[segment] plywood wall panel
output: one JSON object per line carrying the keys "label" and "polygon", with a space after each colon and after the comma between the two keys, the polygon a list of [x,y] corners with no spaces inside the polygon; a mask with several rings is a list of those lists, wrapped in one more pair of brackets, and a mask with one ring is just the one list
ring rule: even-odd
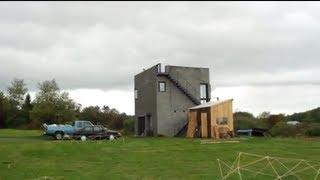
{"label": "plywood wall panel", "polygon": [[188,122],[187,137],[189,138],[193,138],[194,136],[195,130],[197,123],[197,111],[189,111],[188,120],[189,118]]}
{"label": "plywood wall panel", "polygon": [[208,124],[207,113],[203,112],[201,114],[201,137],[206,138],[208,137]]}

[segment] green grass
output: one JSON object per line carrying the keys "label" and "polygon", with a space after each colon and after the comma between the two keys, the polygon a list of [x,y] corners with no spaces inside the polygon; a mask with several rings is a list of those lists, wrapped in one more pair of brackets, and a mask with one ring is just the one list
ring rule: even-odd
{"label": "green grass", "polygon": [[201,144],[199,139],[172,138],[125,138],[110,142],[106,140],[84,142],[71,140],[61,141],[51,140],[41,137],[41,131],[5,130],[0,130],[0,180],[5,179],[34,179],[46,176],[55,179],[218,179],[220,176],[217,162],[217,158],[230,162],[234,160],[238,152],[245,152],[280,157],[305,159],[313,162],[320,161],[320,139],[287,139],[255,138],[241,139],[239,143]]}

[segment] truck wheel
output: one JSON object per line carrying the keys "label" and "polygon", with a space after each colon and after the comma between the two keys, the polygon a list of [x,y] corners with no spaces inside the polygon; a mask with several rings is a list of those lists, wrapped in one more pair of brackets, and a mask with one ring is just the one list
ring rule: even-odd
{"label": "truck wheel", "polygon": [[87,139],[86,136],[81,136],[81,138],[79,138],[83,141],[87,141],[85,140]]}
{"label": "truck wheel", "polygon": [[58,140],[62,140],[63,138],[63,133],[61,132],[56,132],[55,135],[55,139]]}
{"label": "truck wheel", "polygon": [[111,134],[109,137],[110,142],[111,141],[115,139],[115,136]]}

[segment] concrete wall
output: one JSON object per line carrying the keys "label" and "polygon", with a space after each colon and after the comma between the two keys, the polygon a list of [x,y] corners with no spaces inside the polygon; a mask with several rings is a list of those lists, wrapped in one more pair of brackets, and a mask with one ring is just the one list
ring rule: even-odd
{"label": "concrete wall", "polygon": [[166,83],[167,89],[166,87],[166,92],[158,92],[157,95],[157,102],[158,130],[158,134],[160,134],[168,136],[174,136],[183,126],[187,121],[187,109],[190,107],[194,106],[194,103],[186,96],[172,83],[165,77],[160,77],[159,76],[158,81],[165,81]]}
{"label": "concrete wall", "polygon": [[[162,76],[158,77],[158,81],[166,81],[166,92],[157,92],[157,102],[158,130],[158,134],[169,136],[173,136],[178,133],[181,128],[187,123],[188,108],[195,106],[195,104],[179,89],[169,80],[165,77]],[[195,88],[198,93],[193,93],[195,97],[200,98],[200,83],[209,83],[209,68],[194,68],[190,67],[170,66],[165,67],[169,73],[178,80],[183,78],[181,85],[183,86],[187,83],[182,83],[187,81]],[[183,77],[175,77],[178,75]]]}
{"label": "concrete wall", "polygon": [[150,123],[151,129],[156,135],[157,131],[157,111],[156,107],[157,107],[156,101],[157,95],[157,66],[154,66],[134,76],[134,89],[139,91],[138,92],[138,97],[135,101],[135,134],[137,134],[138,126],[138,120],[137,120],[139,116],[144,116],[148,113],[152,114],[151,115],[151,125]]}

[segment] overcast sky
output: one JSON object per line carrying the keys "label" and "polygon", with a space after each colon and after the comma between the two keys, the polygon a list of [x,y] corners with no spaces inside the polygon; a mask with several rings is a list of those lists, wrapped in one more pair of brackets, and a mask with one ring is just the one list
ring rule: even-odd
{"label": "overcast sky", "polygon": [[67,90],[73,98],[84,106],[105,104],[130,114],[134,113],[133,84],[133,76],[142,70],[160,62],[173,65],[209,67],[211,84],[214,88],[211,95],[222,98],[234,98],[234,111],[249,111],[257,114],[263,111],[290,113],[306,110],[320,106],[320,2],[314,2],[188,2],[40,2],[0,2],[0,89],[4,90],[14,77],[25,79],[32,94],[37,90],[37,82],[55,78],[62,89]]}

